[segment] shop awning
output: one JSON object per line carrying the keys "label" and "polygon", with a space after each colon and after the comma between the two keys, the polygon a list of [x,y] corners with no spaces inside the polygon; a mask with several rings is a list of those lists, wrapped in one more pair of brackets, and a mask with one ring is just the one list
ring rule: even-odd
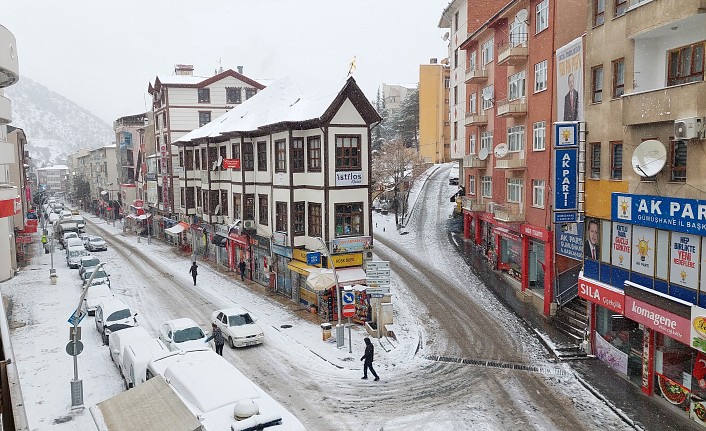
{"label": "shop awning", "polygon": [[360,267],[352,267],[348,268],[336,269],[339,285],[344,285],[359,284],[366,283],[366,274],[364,270]]}
{"label": "shop awning", "polygon": [[184,231],[189,229],[189,225],[188,224],[183,222],[180,222],[170,228],[166,229],[165,228],[165,232],[172,234],[178,234]]}
{"label": "shop awning", "polygon": [[288,265],[288,269],[289,269],[298,273],[305,276],[308,276],[311,270],[318,267],[316,267],[310,266],[303,262],[295,260],[292,260]]}
{"label": "shop awning", "polygon": [[151,217],[151,215],[149,214],[142,214],[135,217],[139,220],[145,220]]}

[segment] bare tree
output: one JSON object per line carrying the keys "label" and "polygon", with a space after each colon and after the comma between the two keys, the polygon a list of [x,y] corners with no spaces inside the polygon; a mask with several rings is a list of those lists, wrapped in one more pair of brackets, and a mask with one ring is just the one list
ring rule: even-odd
{"label": "bare tree", "polygon": [[399,213],[404,217],[409,191],[420,171],[420,167],[423,163],[416,149],[406,147],[402,139],[385,142],[379,150],[373,153],[373,159],[371,176],[374,186],[383,193],[393,191],[395,207],[395,218],[396,226],[400,225]]}

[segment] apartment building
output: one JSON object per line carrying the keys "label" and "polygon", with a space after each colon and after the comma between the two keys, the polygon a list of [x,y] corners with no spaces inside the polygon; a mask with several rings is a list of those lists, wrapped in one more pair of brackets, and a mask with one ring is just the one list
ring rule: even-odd
{"label": "apartment building", "polygon": [[371,127],[381,119],[351,76],[342,87],[315,97],[301,95],[289,78],[279,80],[225,115],[175,141],[182,171],[179,177],[182,220],[195,219],[195,223],[181,223],[167,230],[176,236],[189,229],[200,237],[205,233],[209,243],[222,248],[221,258],[230,269],[235,269],[241,260],[247,263],[247,277],[263,284],[268,284],[294,301],[325,308],[321,291],[315,291],[306,285],[306,278],[316,259],[321,263],[322,240],[327,244],[341,284],[349,284],[366,279],[361,267],[365,253],[370,254],[372,240],[370,178],[370,145]]}
{"label": "apartment building", "polygon": [[617,0],[588,3],[583,99],[587,132],[586,152],[586,216],[581,239],[584,243],[583,273],[579,280],[579,294],[589,302],[591,351],[622,376],[641,388],[644,394],[666,397],[672,406],[702,425],[700,410],[706,394],[704,376],[706,360],[706,340],[702,324],[706,316],[706,160],[706,83],[704,79],[704,59],[706,47],[706,10],[703,0],[670,1]]}
{"label": "apartment building", "polygon": [[122,199],[118,179],[118,162],[116,145],[114,144],[91,150],[83,150],[71,157],[74,168],[72,174],[74,187],[79,187],[80,183],[88,184],[89,192],[85,195],[78,194],[80,190],[74,190],[75,198],[79,200],[78,204],[84,209],[104,216],[109,215],[113,217],[119,216],[121,207],[120,203]]}
{"label": "apartment building", "polygon": [[426,163],[444,163],[450,161],[449,93],[450,71],[447,58],[439,64],[436,58],[432,58],[429,65],[420,65],[419,92],[419,154]]}
{"label": "apartment building", "polygon": [[231,70],[221,70],[213,76],[197,76],[193,74],[194,69],[192,65],[176,64],[173,75],[159,75],[147,87],[153,102],[155,141],[154,145],[158,154],[157,186],[159,190],[159,201],[155,209],[156,214],[167,217],[171,221],[175,221],[174,214],[179,214],[179,177],[181,173],[177,152],[172,143],[189,132],[210,122],[254,95],[265,86],[243,75],[242,65],[238,67],[238,72]]}
{"label": "apartment building", "polygon": [[39,187],[51,193],[64,193],[68,192],[69,186],[69,167],[65,165],[54,165],[36,169],[38,183]]}

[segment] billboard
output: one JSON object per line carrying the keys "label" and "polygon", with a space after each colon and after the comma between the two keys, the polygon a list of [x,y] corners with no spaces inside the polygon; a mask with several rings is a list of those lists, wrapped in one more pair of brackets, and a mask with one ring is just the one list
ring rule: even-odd
{"label": "billboard", "polygon": [[556,78],[557,98],[557,117],[558,121],[584,121],[582,96],[583,94],[583,55],[582,48],[583,42],[582,37],[579,37],[558,49],[556,53],[557,74]]}

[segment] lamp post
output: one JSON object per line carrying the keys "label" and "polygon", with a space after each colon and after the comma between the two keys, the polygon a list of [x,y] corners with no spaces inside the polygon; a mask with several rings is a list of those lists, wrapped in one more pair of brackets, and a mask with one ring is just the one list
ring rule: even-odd
{"label": "lamp post", "polygon": [[344,336],[344,328],[341,322],[341,299],[337,273],[333,261],[332,261],[330,252],[325,242],[322,237],[316,237],[321,243],[326,256],[332,268],[335,281],[335,291],[337,307],[337,319],[336,332],[337,348],[343,347],[345,343]]}

